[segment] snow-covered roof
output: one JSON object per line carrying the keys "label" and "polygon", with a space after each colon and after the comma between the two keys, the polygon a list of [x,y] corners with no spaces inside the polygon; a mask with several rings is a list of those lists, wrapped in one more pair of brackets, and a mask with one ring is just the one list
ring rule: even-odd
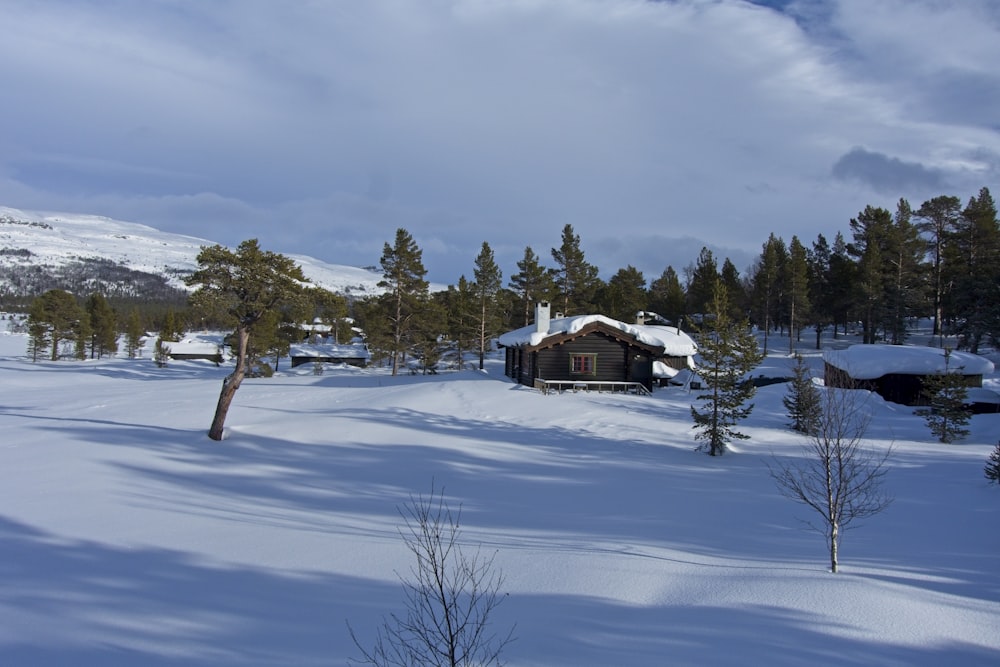
{"label": "snow-covered roof", "polygon": [[[863,344],[851,346],[843,350],[826,350],[823,356],[825,362],[848,373],[853,379],[866,380],[875,379],[888,374],[901,374],[920,375],[941,374],[946,371],[946,366],[944,350],[939,348],[908,346]],[[978,355],[953,350],[947,368],[952,372],[960,372],[964,375],[978,375],[989,374],[994,371],[994,364],[987,359]]]}
{"label": "snow-covered roof", "polygon": [[220,354],[220,348],[218,344],[201,340],[183,340],[178,342],[168,341],[163,341],[162,344],[167,354],[174,355],[195,355],[212,356]]}
{"label": "snow-covered roof", "polygon": [[362,344],[300,344],[291,346],[289,354],[290,357],[344,358],[363,359],[370,359],[370,353],[366,346]]}
{"label": "snow-covered roof", "polygon": [[541,344],[550,337],[564,335],[571,335],[579,332],[587,326],[596,323],[601,323],[609,327],[618,329],[634,338],[639,342],[656,347],[663,347],[665,356],[691,356],[697,352],[697,347],[692,339],[685,333],[677,328],[658,325],[643,325],[629,324],[601,315],[581,315],[550,320],[547,330],[538,331],[535,324],[502,334],[498,340],[501,345],[507,347],[536,346]]}

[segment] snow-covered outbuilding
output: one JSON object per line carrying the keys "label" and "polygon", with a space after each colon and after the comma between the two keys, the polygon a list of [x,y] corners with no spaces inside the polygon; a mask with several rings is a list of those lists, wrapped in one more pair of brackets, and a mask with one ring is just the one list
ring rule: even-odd
{"label": "snow-covered outbuilding", "polygon": [[162,341],[161,345],[165,354],[173,360],[208,360],[220,365],[223,360],[223,350],[219,344],[199,339],[185,339],[179,342],[169,341]]}
{"label": "snow-covered outbuilding", "polygon": [[681,369],[690,367],[697,347],[688,335],[674,327],[646,324],[628,324],[600,315],[586,315],[552,318],[548,302],[539,302],[535,310],[535,323],[501,335],[497,341],[505,351],[505,374],[521,384],[543,388],[568,386],[582,388],[626,389],[639,385],[650,391],[656,377],[670,377]]}
{"label": "snow-covered outbuilding", "polygon": [[865,344],[851,346],[842,350],[828,350],[824,352],[824,376],[826,385],[834,387],[866,389],[876,392],[888,401],[908,405],[922,405],[928,403],[923,393],[925,376],[943,374],[947,372],[960,374],[969,388],[982,387],[983,375],[992,373],[995,369],[992,362],[978,355],[957,351],[950,352],[950,357],[946,360],[945,350],[939,348],[910,346]]}
{"label": "snow-covered outbuilding", "polygon": [[304,343],[290,346],[289,354],[291,367],[296,367],[303,364],[315,362],[341,363],[359,367],[367,367],[371,356],[367,346],[362,342],[356,341],[349,344],[342,344],[324,343],[314,344]]}

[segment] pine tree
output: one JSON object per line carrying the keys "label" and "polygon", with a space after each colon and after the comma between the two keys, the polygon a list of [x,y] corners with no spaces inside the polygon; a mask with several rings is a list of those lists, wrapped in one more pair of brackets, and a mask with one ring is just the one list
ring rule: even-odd
{"label": "pine tree", "polygon": [[130,313],[126,325],[125,335],[126,349],[126,353],[129,359],[134,359],[137,355],[142,338],[145,333],[142,328],[139,312],[137,308],[133,308]]}
{"label": "pine tree", "polygon": [[385,244],[380,262],[383,270],[383,280],[379,282],[379,286],[386,288],[390,302],[387,311],[390,327],[390,352],[392,356],[392,375],[396,376],[412,334],[416,331],[421,307],[427,298],[428,284],[425,279],[426,271],[422,262],[422,252],[410,234],[404,228],[399,228],[396,233],[394,245]]}
{"label": "pine tree", "polygon": [[823,329],[834,321],[833,312],[832,285],[830,272],[831,250],[825,237],[820,233],[808,253],[807,259],[808,265],[808,285],[811,304],[809,321],[815,330],[815,349],[821,349],[821,340]]}
{"label": "pine tree", "polygon": [[154,348],[154,360],[157,366],[164,367],[168,365],[170,347],[169,343],[176,342],[180,339],[176,332],[177,328],[173,311],[168,310],[163,320]]}
{"label": "pine tree", "polygon": [[29,310],[28,326],[34,340],[32,355],[37,355],[40,350],[50,348],[52,361],[58,360],[63,343],[75,344],[80,337],[82,321],[87,317],[86,312],[81,308],[72,294],[62,290],[49,290],[34,300]]}
{"label": "pine tree", "polygon": [[90,358],[101,358],[106,354],[112,356],[118,352],[118,330],[115,312],[102,294],[94,292],[88,296],[84,306],[89,318],[90,332],[89,340]]}
{"label": "pine tree", "polygon": [[794,345],[803,323],[807,320],[810,307],[811,307],[808,288],[809,272],[806,250],[797,237],[793,236],[789,246],[788,260],[785,265],[784,280],[785,289],[784,294],[789,326],[789,353],[794,353]]}
{"label": "pine tree", "polygon": [[783,241],[772,233],[762,247],[762,251],[750,280],[753,309],[757,323],[763,332],[763,352],[767,352],[770,333],[778,319],[782,290],[783,268],[787,260],[787,250]]}
{"label": "pine tree", "polygon": [[917,229],[927,237],[927,242],[930,249],[932,268],[931,287],[934,317],[934,335],[943,335],[944,304],[946,287],[945,272],[945,249],[949,236],[956,227],[961,213],[961,202],[957,196],[940,196],[924,202],[915,214],[918,219]]}
{"label": "pine tree", "polygon": [[[688,313],[705,315],[710,311],[714,304],[716,284],[720,279],[716,261],[711,251],[707,247],[703,247],[695,264],[688,268],[688,277],[686,293],[687,299],[686,308]],[[728,295],[725,304],[728,313]]]}
{"label": "pine tree", "polygon": [[580,237],[574,231],[572,225],[566,223],[562,232],[562,242],[559,248],[552,248],[551,253],[557,267],[552,270],[554,283],[562,303],[564,315],[586,313],[593,305],[593,298],[600,284],[597,267],[587,262],[580,244]]}
{"label": "pine tree", "polygon": [[445,348],[445,335],[447,327],[447,314],[444,307],[437,299],[423,299],[419,305],[420,311],[414,321],[414,327],[412,333],[412,347],[419,362],[420,369],[423,374],[436,373],[439,364]]}
{"label": "pine tree", "polygon": [[991,453],[984,468],[985,477],[991,482],[1000,484],[1000,441],[998,441],[997,445]]}
{"label": "pine tree", "polygon": [[222,440],[226,416],[232,401],[248,369],[248,347],[256,326],[269,312],[283,308],[290,300],[299,299],[307,281],[300,267],[285,256],[261,249],[256,238],[241,243],[235,252],[221,246],[203,247],[197,258],[199,267],[186,281],[187,285],[199,287],[191,297],[193,306],[211,313],[226,312],[235,329],[236,368],[224,380],[214,417],[208,435],[213,440]]}
{"label": "pine tree", "polygon": [[956,266],[951,273],[954,277],[953,299],[958,332],[964,345],[970,352],[977,353],[981,343],[988,338],[995,340],[1000,332],[1000,299],[996,298],[1000,290],[1000,225],[998,221],[996,205],[988,189],[983,187],[977,197],[972,198],[958,219],[951,243]]}
{"label": "pine tree", "polygon": [[78,360],[85,360],[87,357],[87,344],[92,335],[91,330],[90,319],[84,310],[74,326],[74,357]]}
{"label": "pine tree", "polygon": [[834,328],[833,332],[835,340],[838,336],[838,324],[842,327],[843,332],[846,336],[848,330],[848,323],[854,318],[856,285],[857,281],[857,268],[851,259],[848,250],[848,246],[841,232],[835,234],[830,256],[828,289],[830,298],[829,306]]}
{"label": "pine tree", "polygon": [[539,259],[530,246],[526,246],[523,258],[517,262],[518,272],[512,275],[509,282],[509,286],[517,296],[523,311],[523,318],[519,326],[526,326],[531,323],[532,311],[532,303],[542,301],[549,301],[552,297],[554,287],[552,275],[545,267],[541,265]]}
{"label": "pine tree", "polygon": [[802,355],[796,353],[794,357],[796,363],[793,367],[793,377],[789,385],[786,395],[783,399],[783,405],[788,411],[788,415],[791,421],[789,425],[795,431],[809,435],[814,435],[818,426],[822,409],[822,396],[820,391],[813,382],[809,369]]}
{"label": "pine tree", "polygon": [[483,371],[486,352],[490,349],[492,338],[498,333],[499,325],[499,316],[497,304],[497,298],[502,286],[502,272],[495,262],[494,253],[488,243],[484,241],[480,253],[475,260],[474,281],[472,288],[477,304],[477,323],[479,363],[479,369]]}
{"label": "pine tree", "polygon": [[630,265],[620,270],[598,291],[597,305],[599,312],[607,316],[620,321],[630,323],[635,321],[636,315],[640,310],[645,310],[648,299],[648,294],[645,287],[645,279],[641,271]]}
{"label": "pine tree", "polygon": [[685,305],[686,297],[678,275],[673,267],[668,265],[660,276],[651,282],[649,290],[649,309],[675,324],[679,324],[685,313]]}
{"label": "pine tree", "polygon": [[863,344],[876,343],[878,330],[884,323],[885,314],[886,272],[888,241],[892,226],[892,214],[886,209],[869,206],[849,223],[853,233],[853,241],[848,247],[850,254],[856,259],[858,284],[860,294],[863,334]]}
{"label": "pine tree", "polygon": [[720,270],[719,277],[727,292],[729,308],[729,316],[735,320],[745,319],[748,313],[749,300],[738,270],[733,262],[727,256],[724,260]]}
{"label": "pine tree", "polygon": [[49,335],[49,329],[45,322],[35,322],[28,323],[28,346],[27,353],[34,364],[41,357],[45,356],[51,341]]}
{"label": "pine tree", "polygon": [[348,342],[351,338],[347,299],[343,296],[319,287],[309,290],[306,294],[308,300],[302,304],[304,313],[288,313],[285,319],[292,323],[303,318],[318,322],[330,327],[330,335],[334,343]]}
{"label": "pine tree", "polygon": [[700,363],[696,371],[708,390],[696,397],[702,403],[701,410],[692,404],[691,413],[697,430],[695,439],[704,441],[711,456],[723,455],[732,439],[745,439],[749,437],[733,428],[737,423],[750,415],[754,405],[746,403],[755,394],[755,386],[744,377],[763,360],[763,356],[747,322],[730,320],[727,313],[728,298],[721,281],[717,280],[711,307],[711,321],[704,323],[698,337]]}
{"label": "pine tree", "polygon": [[917,410],[916,414],[923,416],[932,434],[938,438],[940,442],[948,444],[967,436],[969,431],[966,427],[970,419],[971,415],[966,405],[967,387],[960,368],[952,370],[950,366],[951,350],[944,348],[945,368],[943,373],[924,376],[924,394],[929,402],[929,408]]}
{"label": "pine tree", "polygon": [[900,199],[889,232],[884,257],[886,262],[885,297],[886,306],[884,324],[892,344],[903,344],[908,336],[907,323],[911,317],[924,312],[925,287],[923,259],[926,248],[917,228],[911,221],[912,213],[909,203],[904,199]]}
{"label": "pine tree", "polygon": [[471,349],[476,333],[473,312],[473,289],[466,277],[461,275],[456,285],[449,285],[448,290],[441,294],[444,301],[448,335],[456,348],[458,369],[464,369],[464,352]]}

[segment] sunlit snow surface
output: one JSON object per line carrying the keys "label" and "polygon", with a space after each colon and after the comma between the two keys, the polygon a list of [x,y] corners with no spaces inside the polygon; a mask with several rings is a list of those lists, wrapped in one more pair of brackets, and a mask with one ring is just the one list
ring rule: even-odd
{"label": "sunlit snow surface", "polygon": [[[29,363],[24,337],[0,334],[0,665],[341,665],[358,654],[345,627],[348,619],[364,642],[370,640],[382,615],[404,609],[397,573],[406,577],[412,560],[398,534],[400,505],[437,485],[453,508],[461,506],[464,540],[495,555],[509,595],[494,616],[498,630],[518,624],[505,656],[511,666],[704,665],[1000,665],[1000,489],[983,478],[983,465],[1000,435],[1000,415],[976,415],[969,438],[957,445],[938,445],[912,409],[862,395],[874,418],[868,437],[872,448],[895,447],[887,483],[895,504],[843,539],[841,574],[829,574],[821,537],[802,528],[805,510],[778,495],[765,467],[772,457],[799,457],[801,440],[786,428],[782,384],[763,387],[744,431],[752,437],[720,459],[694,452],[689,407],[694,396],[674,387],[646,397],[571,392],[546,395],[508,382],[496,358],[480,371],[392,377],[381,369],[327,368],[322,376],[308,370],[244,382],[229,414],[226,440],[214,443],[205,436],[226,369],[207,362],[174,362],[160,369],[150,359]],[[791,359],[772,352],[761,373],[790,376]],[[803,348],[817,371],[822,357]]]}

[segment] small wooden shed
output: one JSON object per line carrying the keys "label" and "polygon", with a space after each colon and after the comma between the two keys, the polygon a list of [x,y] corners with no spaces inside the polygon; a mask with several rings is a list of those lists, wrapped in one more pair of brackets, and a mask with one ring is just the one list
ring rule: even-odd
{"label": "small wooden shed", "polygon": [[824,377],[826,386],[874,391],[888,401],[905,405],[927,405],[927,399],[924,393],[924,378],[929,375],[938,375],[946,372],[961,374],[966,385],[971,388],[982,387],[983,374],[993,373],[994,366],[992,362],[978,355],[964,352],[952,351],[946,362],[945,350],[940,348],[894,345],[866,345],[853,345],[843,350],[827,350],[824,354]]}
{"label": "small wooden shed", "polygon": [[290,361],[293,368],[307,363],[322,362],[328,363],[343,364],[365,368],[370,360],[370,352],[365,344],[360,342],[349,344],[311,344],[305,343],[291,346],[289,353]]}
{"label": "small wooden shed", "polygon": [[186,339],[179,342],[169,341],[163,341],[161,344],[166,355],[173,360],[207,360],[219,365],[223,360],[223,352],[221,346],[215,343],[201,340],[190,340]]}

